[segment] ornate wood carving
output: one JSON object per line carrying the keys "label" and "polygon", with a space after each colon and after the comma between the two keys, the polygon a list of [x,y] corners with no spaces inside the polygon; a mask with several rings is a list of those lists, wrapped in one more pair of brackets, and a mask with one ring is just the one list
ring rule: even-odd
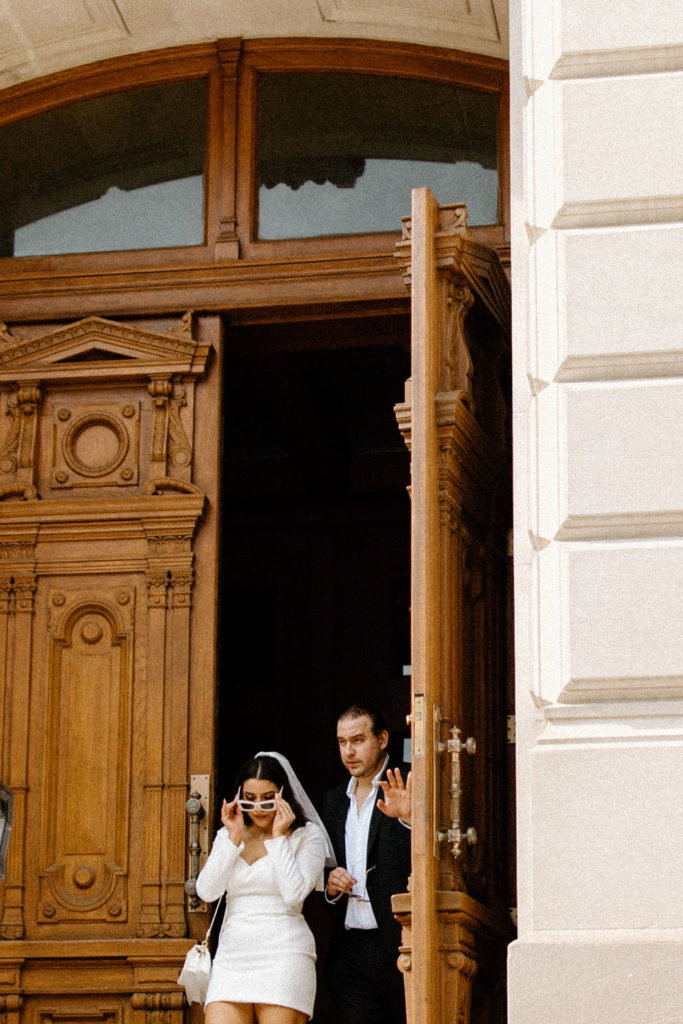
{"label": "ornate wood carving", "polygon": [[[6,880],[0,896],[0,936],[7,941],[29,939],[50,944],[58,957],[63,939],[133,940],[185,935],[186,819],[190,650],[195,533],[205,507],[205,497],[194,481],[195,386],[206,370],[210,348],[194,336],[196,321],[190,313],[164,331],[92,317],[58,328],[4,335],[0,356],[0,398],[5,421],[0,453],[0,705],[8,712],[2,718],[3,778],[15,793],[15,817]],[[157,993],[174,983],[183,948],[163,975],[153,970]],[[93,1018],[119,1017],[123,1003],[116,999]],[[157,1021],[167,995],[144,1018]],[[44,1015],[69,1018],[72,1012],[61,1006]],[[83,959],[95,970],[98,955],[93,948]]]}
{"label": "ornate wood carving", "polygon": [[175,992],[146,992],[134,993],[131,998],[131,1005],[133,1012],[133,1024],[182,1024],[184,1013],[184,993],[179,990]]}
{"label": "ornate wood carving", "polygon": [[[505,932],[508,926],[499,915],[461,892],[439,892],[436,897],[439,920],[439,953],[441,962],[439,996],[441,1015],[438,1019],[454,1024],[505,1024],[504,1001],[497,998],[496,986],[504,975],[502,967],[506,954],[505,944],[501,939],[501,931]],[[392,899],[393,911],[403,927],[403,939],[398,962],[399,968],[403,974],[407,997],[408,1024],[422,1024],[415,1014],[413,991],[416,972],[419,968],[411,951],[414,944],[414,928],[410,894],[399,894]],[[472,1012],[476,996],[477,1011]]]}
{"label": "ornate wood carving", "polygon": [[19,1024],[20,1017],[23,1000],[21,996],[13,994],[7,995],[0,995],[0,1024]]}
{"label": "ornate wood carving", "polygon": [[[42,397],[40,388],[33,385],[28,385],[24,387],[17,386],[7,395],[5,405],[5,417],[8,422],[5,437],[0,449],[0,497],[7,488],[5,481],[11,481],[19,489],[23,488],[22,497],[35,497],[34,480],[34,463],[37,434],[38,410]],[[8,492],[4,496],[10,496]]]}
{"label": "ornate wood carving", "polygon": [[[177,326],[165,334],[92,316],[33,338],[14,337],[0,352],[0,380],[6,424],[0,447],[0,499],[29,498],[67,488],[135,487],[141,481],[155,489],[155,480],[176,481],[178,490],[191,484],[195,380],[204,373],[210,349],[192,338],[192,313],[186,314]],[[122,390],[145,384],[148,395],[133,398]],[[36,447],[40,444],[45,451],[36,463]]]}
{"label": "ornate wood carving", "polygon": [[174,383],[169,379],[155,379],[150,383],[149,388],[154,411],[154,423],[150,459],[152,463],[161,463],[164,478],[168,468],[184,470],[190,465],[192,454],[191,446],[181,420],[180,411],[187,403],[186,389]]}
{"label": "ornate wood carving", "polygon": [[126,402],[122,404],[106,403],[95,405],[57,405],[53,430],[54,442],[51,486],[55,488],[82,486],[123,486],[137,484],[139,464],[139,426],[140,412],[138,403]]}
{"label": "ornate wood carving", "polygon": [[[102,1024],[106,1022],[138,1024],[183,1024],[185,996],[176,979],[188,945],[188,940],[170,940],[163,943],[137,940],[129,947],[111,940],[93,944],[87,940],[64,943],[49,940],[42,943],[32,943],[30,949],[20,942],[7,941],[3,943],[0,973],[0,1024],[19,1024],[20,1020],[54,1022],[58,1024]],[[30,992],[30,999],[22,996],[22,989]]]}

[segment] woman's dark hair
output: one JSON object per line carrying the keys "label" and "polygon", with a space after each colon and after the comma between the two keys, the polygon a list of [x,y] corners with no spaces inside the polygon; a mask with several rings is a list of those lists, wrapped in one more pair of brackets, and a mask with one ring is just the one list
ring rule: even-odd
{"label": "woman's dark hair", "polygon": [[[269,756],[263,755],[248,759],[242,766],[238,773],[236,781],[236,789],[242,787],[247,779],[263,779],[272,782],[278,790],[282,789],[282,795],[284,799],[291,807],[296,817],[289,828],[294,830],[305,825],[306,820],[302,811],[291,790],[288,777],[286,772],[278,760]],[[242,812],[246,823],[251,824],[252,820],[247,812]]]}

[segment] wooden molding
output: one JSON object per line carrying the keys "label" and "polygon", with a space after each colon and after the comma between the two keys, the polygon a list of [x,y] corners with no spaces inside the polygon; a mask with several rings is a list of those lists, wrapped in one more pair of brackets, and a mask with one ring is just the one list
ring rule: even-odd
{"label": "wooden molding", "polygon": [[125,381],[168,374],[180,374],[197,377],[205,371],[210,349],[192,337],[191,317],[187,313],[178,327],[165,334],[149,331],[134,326],[97,317],[87,317],[65,327],[59,327],[39,336],[25,339],[15,335],[13,343],[0,350],[0,384],[29,382],[35,380],[66,383],[81,380],[92,382],[107,380]]}

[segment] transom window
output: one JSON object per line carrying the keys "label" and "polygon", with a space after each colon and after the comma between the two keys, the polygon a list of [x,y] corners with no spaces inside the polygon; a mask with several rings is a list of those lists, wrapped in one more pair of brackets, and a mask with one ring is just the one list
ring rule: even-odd
{"label": "transom window", "polygon": [[0,234],[0,256],[23,256],[196,245],[204,241],[204,173],[206,126],[206,83],[199,80],[113,94],[55,109],[1,128],[0,192],[2,227]]}
{"label": "transom window", "polygon": [[203,310],[283,303],[314,306],[331,302],[405,302],[404,286],[393,253],[415,187],[429,187],[440,203],[466,202],[472,240],[497,249],[504,262],[509,258],[508,117],[508,71],[503,61],[442,49],[366,40],[230,39],[127,56],[65,71],[4,90],[0,98],[0,302],[3,320],[121,310]]}
{"label": "transom window", "polygon": [[291,73],[261,75],[258,92],[258,238],[271,239],[391,231],[409,209],[411,188],[428,186],[440,203],[467,202],[470,225],[493,224],[498,221],[498,181],[497,96],[448,84],[367,75]]}

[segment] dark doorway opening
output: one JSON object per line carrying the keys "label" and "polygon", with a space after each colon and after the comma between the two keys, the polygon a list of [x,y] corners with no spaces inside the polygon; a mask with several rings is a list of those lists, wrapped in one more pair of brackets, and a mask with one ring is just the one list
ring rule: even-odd
{"label": "dark doorway opening", "polygon": [[411,687],[405,668],[410,660],[410,552],[409,456],[396,425],[392,406],[403,399],[405,381],[410,372],[408,315],[234,327],[225,329],[222,484],[220,675],[217,732],[217,799],[229,794],[238,764],[259,749],[278,749],[290,758],[315,802],[342,776],[335,740],[336,714],[346,704],[358,697],[381,705],[389,719],[395,756],[402,757]]}
{"label": "dark doorway opening", "polygon": [[[405,670],[410,660],[410,540],[409,455],[397,428],[392,407],[404,397],[404,383],[410,372],[410,328],[408,315],[286,324],[225,326],[222,471],[221,592],[217,710],[216,803],[233,796],[233,781],[240,763],[259,750],[279,750],[290,759],[315,804],[320,807],[325,791],[344,776],[336,746],[336,719],[341,708],[358,699],[382,706],[392,731],[392,756],[405,760],[411,682]],[[327,1024],[332,1018],[322,977],[330,927],[320,896],[311,894],[304,911],[316,938],[320,968],[315,1021]]]}

